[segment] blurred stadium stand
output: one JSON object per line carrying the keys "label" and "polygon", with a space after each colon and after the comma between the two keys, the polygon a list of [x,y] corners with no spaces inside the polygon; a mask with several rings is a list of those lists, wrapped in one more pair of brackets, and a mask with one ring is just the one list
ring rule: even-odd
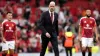
{"label": "blurred stadium stand", "polygon": [[[0,0],[0,25],[3,20],[7,20],[6,19],[5,15],[7,11],[9,11],[13,12],[13,15],[14,17],[12,21],[14,21],[17,25],[18,38],[16,46],[17,46],[17,52],[20,53],[39,53],[41,49],[41,33],[42,33],[37,26],[38,24],[38,20],[39,20],[42,13],[43,12],[47,10],[48,10],[48,3],[52,0]],[[59,15],[59,37],[61,38],[58,38],[59,44],[59,49],[60,53],[64,53],[65,52],[64,49],[63,45],[62,40],[64,36],[63,32],[67,30],[66,29],[70,26],[72,30],[75,35],[75,46],[72,47],[78,47],[79,51],[77,52],[80,52],[80,46],[78,40],[77,42],[78,29],[78,25],[79,19],[83,16],[85,16],[85,10],[87,9],[91,9],[92,11],[92,16],[96,19],[97,23],[98,31],[100,36],[100,1],[98,0],[53,0],[55,1],[57,5],[56,6],[56,10],[55,10]],[[52,50],[52,46],[49,42],[47,51],[50,53],[54,52]],[[98,43],[95,42],[95,40],[94,40],[95,46],[100,46],[100,42]]]}

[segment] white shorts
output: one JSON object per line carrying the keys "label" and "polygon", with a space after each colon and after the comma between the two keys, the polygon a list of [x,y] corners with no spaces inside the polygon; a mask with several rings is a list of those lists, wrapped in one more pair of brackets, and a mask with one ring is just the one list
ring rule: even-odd
{"label": "white shorts", "polygon": [[6,43],[2,43],[2,51],[8,50],[11,49],[15,49],[15,41],[6,41]]}
{"label": "white shorts", "polygon": [[81,42],[82,40],[82,47],[92,47],[93,45],[93,38],[90,38],[82,37]]}

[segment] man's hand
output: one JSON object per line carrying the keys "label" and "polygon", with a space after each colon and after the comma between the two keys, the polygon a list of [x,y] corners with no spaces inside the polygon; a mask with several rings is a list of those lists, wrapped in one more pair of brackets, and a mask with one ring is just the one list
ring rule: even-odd
{"label": "man's hand", "polygon": [[96,40],[98,43],[98,36],[96,36]]}
{"label": "man's hand", "polygon": [[6,40],[4,38],[2,39],[3,43],[6,43]]}
{"label": "man's hand", "polygon": [[46,37],[50,38],[51,37],[49,33],[47,31],[46,36]]}
{"label": "man's hand", "polygon": [[81,36],[78,36],[78,40],[81,41]]}

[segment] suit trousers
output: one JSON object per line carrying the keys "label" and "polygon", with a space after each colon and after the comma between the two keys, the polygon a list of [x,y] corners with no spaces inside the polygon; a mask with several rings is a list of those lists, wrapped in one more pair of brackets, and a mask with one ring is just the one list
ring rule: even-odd
{"label": "suit trousers", "polygon": [[42,39],[42,50],[41,48],[40,56],[44,56],[45,54],[46,49],[49,42],[50,41],[52,45],[55,55],[55,56],[59,56],[58,45],[57,35],[54,33],[51,35],[51,38],[45,37],[47,36],[43,36],[41,37]]}

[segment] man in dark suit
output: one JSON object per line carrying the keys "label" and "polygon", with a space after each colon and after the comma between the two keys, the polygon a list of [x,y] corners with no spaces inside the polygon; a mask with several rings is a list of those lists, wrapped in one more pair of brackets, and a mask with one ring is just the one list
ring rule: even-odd
{"label": "man in dark suit", "polygon": [[40,55],[40,56],[44,56],[45,54],[46,49],[49,42],[50,41],[52,45],[54,50],[55,56],[59,56],[58,45],[57,36],[58,38],[58,14],[54,12],[55,6],[55,2],[53,1],[51,1],[49,5],[49,10],[45,12],[43,12],[43,13],[40,20],[39,25],[40,29],[41,27],[42,33],[41,37],[42,39],[42,49]]}

